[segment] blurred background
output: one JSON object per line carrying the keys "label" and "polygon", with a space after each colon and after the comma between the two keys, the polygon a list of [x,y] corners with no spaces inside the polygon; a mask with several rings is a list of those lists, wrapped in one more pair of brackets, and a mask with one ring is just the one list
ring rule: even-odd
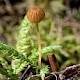
{"label": "blurred background", "polygon": [[[75,64],[80,64],[80,0],[0,0],[0,41],[12,46],[15,47],[18,34],[18,29],[20,24],[24,17],[27,12],[27,11],[31,6],[36,5],[40,6],[44,9],[46,16],[45,14],[45,19],[41,22],[39,24],[40,31],[42,42],[42,47],[44,47],[50,45],[61,45],[62,47],[63,48],[58,50],[60,51],[54,51],[54,55],[55,54],[57,59],[60,66],[60,69],[62,69],[66,66],[69,66]],[[36,39],[35,31],[32,30],[33,39],[37,40]],[[46,60],[47,60],[45,56],[44,58]]]}

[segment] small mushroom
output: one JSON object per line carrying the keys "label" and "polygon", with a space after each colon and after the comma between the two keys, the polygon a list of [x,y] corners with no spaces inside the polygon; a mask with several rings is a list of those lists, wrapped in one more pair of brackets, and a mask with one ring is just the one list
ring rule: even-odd
{"label": "small mushroom", "polygon": [[30,22],[32,23],[36,23],[36,24],[40,22],[45,16],[45,14],[43,10],[43,9],[38,6],[35,6],[31,7],[27,13],[27,17]]}
{"label": "small mushroom", "polygon": [[28,19],[31,23],[35,23],[37,29],[37,33],[38,43],[38,47],[39,57],[38,64],[40,68],[41,66],[41,55],[42,57],[41,50],[41,42],[39,29],[38,24],[45,16],[45,13],[43,9],[38,6],[34,6],[32,7],[31,7],[27,13],[27,17]]}

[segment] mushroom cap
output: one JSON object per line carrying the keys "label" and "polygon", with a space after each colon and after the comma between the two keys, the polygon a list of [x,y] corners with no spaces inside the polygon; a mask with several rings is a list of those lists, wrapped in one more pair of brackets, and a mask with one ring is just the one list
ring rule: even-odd
{"label": "mushroom cap", "polygon": [[45,13],[43,9],[38,6],[34,6],[32,7],[28,10],[27,15],[28,20],[32,23],[38,23],[45,17]]}

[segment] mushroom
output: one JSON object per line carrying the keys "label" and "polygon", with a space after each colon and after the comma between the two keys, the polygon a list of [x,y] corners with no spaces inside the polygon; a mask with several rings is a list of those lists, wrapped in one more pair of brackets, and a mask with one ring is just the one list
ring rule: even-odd
{"label": "mushroom", "polygon": [[41,7],[37,6],[32,6],[34,7],[31,7],[27,13],[27,17],[28,19],[31,23],[35,23],[37,29],[37,33],[38,43],[38,49],[39,57],[38,64],[40,68],[41,66],[41,55],[42,57],[41,50],[41,41],[39,29],[38,24],[45,16],[45,12],[44,11]]}

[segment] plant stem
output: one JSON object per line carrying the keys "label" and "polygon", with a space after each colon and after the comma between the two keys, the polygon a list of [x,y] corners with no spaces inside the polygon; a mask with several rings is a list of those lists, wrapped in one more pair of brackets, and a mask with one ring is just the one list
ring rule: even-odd
{"label": "plant stem", "polygon": [[49,62],[52,70],[52,72],[58,72],[59,70],[59,68],[58,63],[54,54],[50,54],[52,55],[48,55]]}
{"label": "plant stem", "polygon": [[38,52],[39,56],[38,63],[39,67],[41,67],[41,56],[42,58],[41,49],[41,41],[40,34],[39,30],[38,23],[36,23],[37,31],[38,44]]}

